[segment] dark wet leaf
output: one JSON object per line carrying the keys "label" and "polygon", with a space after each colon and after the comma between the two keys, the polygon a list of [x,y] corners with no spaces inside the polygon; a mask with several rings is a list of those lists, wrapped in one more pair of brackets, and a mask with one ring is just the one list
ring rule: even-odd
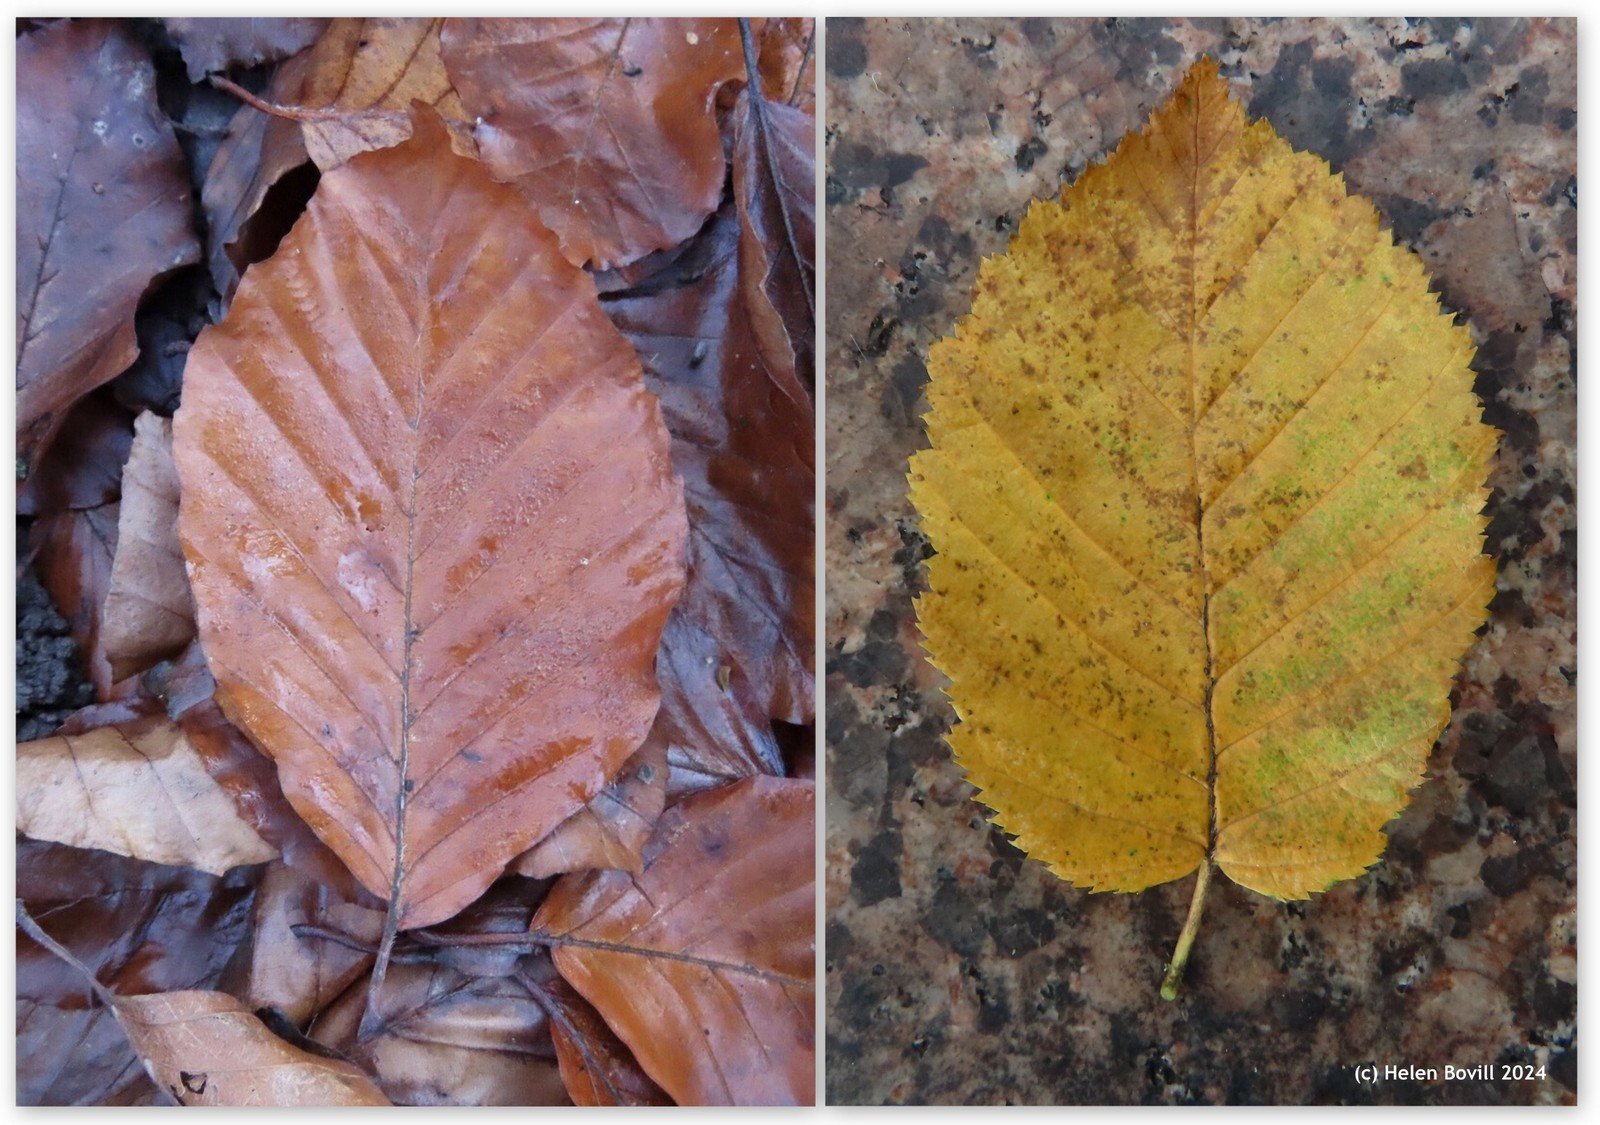
{"label": "dark wet leaf", "polygon": [[814,687],[813,418],[812,404],[794,376],[793,357],[771,359],[758,342],[739,279],[739,228],[732,208],[725,208],[697,241],[696,252],[628,291],[607,295],[606,310],[639,350],[651,388],[661,397],[690,511],[689,580],[682,600],[669,620],[657,665],[664,700],[650,739],[668,746],[674,794],[753,774],[783,772],[771,721],[810,722]]}
{"label": "dark wet leaf", "polygon": [[[236,869],[220,879],[188,868],[165,867],[103,853],[17,838],[17,894],[43,928],[85,962],[104,985],[133,994],[213,986],[249,927],[252,892],[259,868]],[[158,1096],[110,1012],[94,999],[80,974],[19,932],[17,939],[17,1099],[19,1104],[128,1104]]]}
{"label": "dark wet leaf", "polygon": [[32,469],[74,402],[127,367],[135,356],[134,310],[153,277],[198,259],[199,247],[191,228],[188,180],[173,132],[155,102],[154,73],[147,54],[116,23],[76,19],[40,29],[17,39],[17,165],[17,259],[17,452],[20,465]]}

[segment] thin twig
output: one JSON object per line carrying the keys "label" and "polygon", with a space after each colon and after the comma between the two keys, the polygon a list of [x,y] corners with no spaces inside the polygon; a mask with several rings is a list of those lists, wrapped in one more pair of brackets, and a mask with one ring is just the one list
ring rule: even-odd
{"label": "thin twig", "polygon": [[284,106],[266,101],[219,73],[208,76],[210,84],[233,95],[253,108],[274,117],[304,122],[336,120],[351,116],[348,112],[335,109],[313,109],[295,106]]}
{"label": "thin twig", "polygon": [[579,1052],[588,1071],[602,1083],[616,1105],[629,1104],[611,1078],[607,1069],[594,1053],[586,1037],[581,1034],[560,1003],[524,970],[518,968],[513,977],[520,983],[551,1022],[559,1025]]}

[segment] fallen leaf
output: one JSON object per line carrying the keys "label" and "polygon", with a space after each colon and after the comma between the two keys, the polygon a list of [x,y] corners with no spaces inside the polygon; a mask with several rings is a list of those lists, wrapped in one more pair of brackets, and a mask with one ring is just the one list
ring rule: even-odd
{"label": "fallen leaf", "polygon": [[336,931],[374,948],[383,928],[383,909],[348,900],[282,863],[274,861],[265,868],[256,891],[250,936],[220,987],[239,998],[251,1009],[274,1008],[300,1028],[365,976],[372,966],[374,955],[322,937],[296,935],[293,926],[310,925]]}
{"label": "fallen leaf", "polygon": [[102,617],[101,642],[110,663],[112,680],[122,680],[182,651],[194,638],[194,609],[177,535],[178,481],[172,460],[170,420],[145,412],[136,419],[134,443],[122,479],[123,498],[118,519],[118,540]]}
{"label": "fallen leaf", "polygon": [[111,21],[71,19],[17,38],[17,167],[28,171],[17,180],[17,451],[20,469],[31,472],[73,403],[126,368],[136,355],[133,311],[153,278],[198,259],[199,246],[191,228],[188,183],[177,142],[155,99],[154,73],[146,51]]}
{"label": "fallen leaf", "polygon": [[443,123],[421,110],[410,142],[360,156],[325,175],[306,215],[272,258],[245,277],[226,322],[204,331],[190,354],[183,405],[175,420],[175,454],[183,486],[180,524],[207,658],[235,718],[276,762],[289,801],[368,888],[391,901],[396,925],[413,928],[449,917],[481,893],[507,864],[598,793],[643,738],[659,702],[652,666],[662,624],[682,585],[683,507],[657,405],[643,388],[633,351],[603,318],[587,277],[567,264],[513,189],[491,182],[480,164],[454,156]]}
{"label": "fallen leaf", "polygon": [[1199,871],[1192,911],[1164,993],[1174,993],[1213,867],[1272,899],[1304,898],[1373,865],[1450,712],[1449,686],[1494,588],[1495,564],[1481,554],[1486,467],[1497,442],[1473,393],[1470,334],[1441,312],[1415,254],[1396,247],[1369,202],[1350,196],[1320,158],[1294,152],[1264,121],[1249,126],[1212,62],[1200,62],[1146,128],[1054,201],[1032,206],[1005,256],[984,263],[971,314],[929,352],[930,448],[912,457],[911,496],[937,552],[918,611],[927,646],[961,718],[950,745],[1005,829],[1060,876],[1091,889],[1133,891]]}
{"label": "fallen leaf", "polygon": [[758,37],[759,51],[759,69],[762,91],[768,101],[802,108],[814,114],[815,96],[816,34],[815,20],[808,17],[780,18],[770,17],[761,21]]}
{"label": "fallen leaf", "polygon": [[[269,258],[302,212],[320,177],[308,155],[299,122],[265,113],[251,106],[243,106],[235,115],[206,172],[200,196],[207,230],[206,258],[215,286],[224,306],[230,302],[243,272],[252,264]],[[264,98],[275,103],[289,103],[298,97],[311,65],[309,50],[285,61],[276,68]]]}
{"label": "fallen leaf", "polygon": [[207,75],[235,66],[253,67],[292,56],[315,42],[330,21],[324,18],[299,17],[285,18],[168,18],[163,20],[183,59],[191,82],[200,84]]}
{"label": "fallen leaf", "polygon": [[[42,926],[83,961],[105,986],[134,993],[213,987],[248,928],[256,868],[237,868],[220,878],[186,868],[164,866],[17,837],[16,894]],[[81,975],[19,931],[16,948],[16,1098],[18,1105],[129,1104],[159,1097],[108,1008],[96,1005]]]}
{"label": "fallen leaf", "polygon": [[728,19],[450,19],[442,34],[445,64],[471,120],[480,154],[498,179],[516,183],[538,207],[542,219],[559,237],[570,262],[602,269],[636,260],[653,251],[669,248],[693,235],[719,204],[727,166],[712,109],[717,88],[745,73],[737,24]]}
{"label": "fallen leaf", "polygon": [[562,1079],[572,1100],[576,1105],[672,1105],[665,1092],[644,1072],[630,1050],[605,1023],[596,1010],[580,994],[551,970],[551,979],[527,984],[536,990],[550,1016],[550,1029]]}
{"label": "fallen leaf", "polygon": [[279,1038],[236,999],[223,993],[197,990],[117,998],[116,1016],[154,1081],[181,1104],[215,1106],[374,1106],[391,1104],[367,1076],[348,1061],[314,1055]]}
{"label": "fallen leaf", "polygon": [[116,551],[120,504],[113,502],[92,508],[67,510],[37,519],[29,535],[41,582],[58,610],[67,621],[87,675],[99,700],[108,701],[125,693],[115,684],[101,640],[101,614]]}
{"label": "fallen leaf", "polygon": [[122,469],[132,449],[134,416],[103,391],[85,397],[73,408],[58,437],[17,493],[17,514],[35,517],[58,513],[71,509],[86,510],[117,501],[121,494]]}
{"label": "fallen leaf", "polygon": [[814,1086],[814,783],[789,779],[754,777],[688,799],[663,814],[640,876],[619,872],[593,872],[560,880],[534,918],[534,935],[556,940],[551,956],[559,972],[597,1009],[646,1071],[678,1104],[811,1104]]}
{"label": "fallen leaf", "polygon": [[741,222],[740,289],[764,368],[783,381],[799,378],[808,396],[814,386],[815,282],[815,240],[814,201],[816,121],[810,114],[784,104],[769,102],[744,90],[735,106],[732,146],[733,185]]}
{"label": "fallen leaf", "polygon": [[667,777],[666,747],[649,741],[629,759],[617,776],[579,811],[512,863],[509,870],[533,878],[545,878],[568,872],[592,868],[638,871],[642,865],[642,851],[665,805]]}
{"label": "fallen leaf", "polygon": [[666,744],[674,776],[668,794],[708,787],[755,773],[783,773],[770,721],[810,722],[814,688],[814,412],[794,376],[793,359],[776,374],[764,365],[739,285],[738,226],[726,208],[702,236],[695,254],[627,291],[607,295],[607,312],[640,351],[649,386],[660,396],[689,508],[689,582],[666,628],[658,664],[663,704],[650,740]]}
{"label": "fallen leaf", "polygon": [[[232,801],[238,814],[281,855],[282,861],[347,899],[358,899],[363,891],[347,867],[316,835],[285,798],[273,760],[259,751],[227,717],[220,702],[209,693],[199,700],[170,699],[168,710],[202,761],[205,769]],[[190,651],[199,656],[197,644]]]}
{"label": "fallen leaf", "polygon": [[80,735],[62,735],[21,744],[16,748],[17,829],[36,839],[102,850],[162,864],[190,866],[218,875],[238,865],[265,862],[278,854],[239,817],[229,797],[214,783],[180,728],[163,716],[148,716],[116,726],[104,726]]}
{"label": "fallen leaf", "polygon": [[313,1028],[315,1038],[345,1052],[372,1068],[386,1093],[399,1105],[558,1105],[569,1103],[555,1060],[545,1011],[520,984],[508,977],[479,977],[442,964],[400,963],[386,975],[377,1003],[377,1019],[370,1033],[359,1034],[366,998],[354,991],[335,1004]]}

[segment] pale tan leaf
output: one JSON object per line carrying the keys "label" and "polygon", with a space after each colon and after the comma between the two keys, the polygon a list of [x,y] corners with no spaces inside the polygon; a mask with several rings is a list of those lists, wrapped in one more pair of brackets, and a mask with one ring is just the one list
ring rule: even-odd
{"label": "pale tan leaf", "polygon": [[102,616],[101,639],[115,682],[181,652],[195,636],[194,607],[177,536],[178,482],[172,458],[171,421],[146,411],[136,419],[134,441],[122,480],[123,497],[118,524],[118,542]]}
{"label": "pale tan leaf", "polygon": [[185,1105],[240,1106],[337,1106],[390,1104],[372,1081],[351,1063],[314,1055],[277,1037],[235,998],[217,992],[187,991],[116,999],[118,1019],[156,1084]]}
{"label": "pale tan leaf", "polygon": [[180,727],[163,717],[147,717],[81,734],[40,739],[17,746],[17,830],[37,839],[102,850],[164,864],[191,866],[217,874],[237,865],[264,862],[278,855],[238,814],[231,799],[214,783]]}

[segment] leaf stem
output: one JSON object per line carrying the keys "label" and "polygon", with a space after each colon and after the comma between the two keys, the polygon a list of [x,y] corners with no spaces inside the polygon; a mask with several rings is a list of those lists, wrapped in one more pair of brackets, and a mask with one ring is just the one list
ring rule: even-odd
{"label": "leaf stem", "polygon": [[305,107],[280,105],[266,101],[221,74],[212,74],[207,79],[213,87],[231,94],[253,108],[270,116],[302,122],[337,120],[352,115],[345,111],[334,109],[313,109]]}
{"label": "leaf stem", "polygon": [[16,916],[18,924],[28,936],[47,950],[82,974],[98,999],[115,1013],[117,996],[98,980],[94,972],[62,945],[42,929],[27,910],[22,899],[18,898],[16,902]]}
{"label": "leaf stem", "polygon": [[1206,892],[1209,885],[1213,866],[1208,856],[1199,868],[1189,912],[1180,934],[1165,978],[1161,987],[1162,998],[1170,1001],[1176,999],[1188,958],[1200,924]]}

